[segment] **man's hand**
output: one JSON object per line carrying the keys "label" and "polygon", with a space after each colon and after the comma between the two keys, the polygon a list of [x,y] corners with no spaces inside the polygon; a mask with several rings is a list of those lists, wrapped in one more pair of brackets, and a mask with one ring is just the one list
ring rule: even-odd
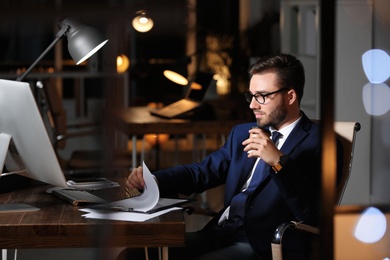
{"label": "man's hand", "polygon": [[143,190],[145,184],[143,176],[143,171],[142,166],[140,166],[138,167],[133,169],[132,171],[128,177],[126,183],[126,187],[130,189],[134,189]]}
{"label": "man's hand", "polygon": [[244,145],[244,151],[248,152],[248,157],[259,157],[265,162],[270,165],[276,165],[279,161],[280,156],[284,153],[277,149],[277,148],[269,137],[269,133],[259,128],[253,128],[249,130],[249,138],[243,141],[242,145]]}

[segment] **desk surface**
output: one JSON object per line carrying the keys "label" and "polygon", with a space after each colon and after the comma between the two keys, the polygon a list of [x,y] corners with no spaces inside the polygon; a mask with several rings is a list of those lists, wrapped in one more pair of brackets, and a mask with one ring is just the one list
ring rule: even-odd
{"label": "desk surface", "polygon": [[0,194],[0,203],[4,204],[19,203],[23,203],[40,208],[41,210],[33,212],[13,213],[0,213],[0,248],[58,248],[114,246],[119,247],[159,247],[180,246],[184,245],[185,224],[183,215],[181,211],[174,211],[141,223],[121,221],[95,220],[82,217],[82,212],[75,206],[69,204],[45,192],[49,186],[45,185],[36,185],[27,188],[7,193]]}
{"label": "desk surface", "polygon": [[111,118],[113,125],[128,135],[142,135],[151,133],[160,134],[158,133],[181,134],[185,134],[189,133],[198,134],[228,134],[234,125],[244,122],[241,120],[207,120],[203,121],[199,120],[194,121],[181,119],[166,119],[151,115],[148,107],[130,107],[128,108],[124,108],[113,110],[111,113]]}

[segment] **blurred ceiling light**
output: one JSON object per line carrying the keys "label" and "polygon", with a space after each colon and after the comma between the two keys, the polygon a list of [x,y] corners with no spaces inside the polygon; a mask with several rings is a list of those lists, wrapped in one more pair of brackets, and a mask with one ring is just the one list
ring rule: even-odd
{"label": "blurred ceiling light", "polygon": [[171,70],[165,70],[163,73],[165,77],[172,81],[173,82],[177,84],[183,85],[184,86],[188,85],[188,80],[183,76],[178,73]]}
{"label": "blurred ceiling light", "polygon": [[123,54],[120,54],[117,58],[116,63],[117,61],[117,71],[118,73],[122,73],[126,72],[129,67],[130,63],[130,62],[127,56]]}
{"label": "blurred ceiling light", "polygon": [[143,10],[136,12],[137,16],[132,20],[132,24],[135,30],[142,33],[150,31],[153,28],[154,24],[153,20],[148,16],[144,10]]}
{"label": "blurred ceiling light", "polygon": [[364,211],[359,218],[357,222],[355,227],[354,234],[355,238],[364,243],[371,244],[376,242],[380,240],[385,235],[387,227],[387,223],[385,215],[378,208],[372,207],[367,207]]}
{"label": "blurred ceiling light", "polygon": [[388,85],[384,83],[376,84],[371,83],[367,83],[363,88],[362,95],[363,102],[366,112],[370,115],[376,116],[380,116],[386,114],[390,109],[390,102],[389,104],[390,96],[390,89]]}
{"label": "blurred ceiling light", "polygon": [[389,71],[390,63],[390,57],[385,51],[378,49],[372,49],[362,54],[362,63],[364,71],[368,80],[372,83],[382,83],[386,81],[390,76],[390,69]]}

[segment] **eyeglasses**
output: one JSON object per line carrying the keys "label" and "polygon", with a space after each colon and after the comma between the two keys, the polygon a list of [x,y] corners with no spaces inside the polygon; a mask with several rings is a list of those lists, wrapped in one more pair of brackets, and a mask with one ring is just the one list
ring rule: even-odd
{"label": "eyeglasses", "polygon": [[253,94],[250,92],[246,92],[245,91],[244,96],[246,100],[246,101],[250,103],[254,97],[259,104],[265,104],[266,102],[266,97],[271,95],[274,94],[279,93],[281,92],[291,90],[288,88],[282,88],[276,91],[265,94],[257,93]]}

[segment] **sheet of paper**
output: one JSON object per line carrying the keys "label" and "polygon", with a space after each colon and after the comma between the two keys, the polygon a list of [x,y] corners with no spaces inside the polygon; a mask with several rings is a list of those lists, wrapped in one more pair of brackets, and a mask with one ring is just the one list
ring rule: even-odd
{"label": "sheet of paper", "polygon": [[124,221],[143,222],[147,220],[164,214],[174,210],[180,210],[183,208],[177,207],[167,209],[163,210],[150,214],[137,213],[127,212],[117,212],[100,210],[92,209],[81,209],[79,210],[88,213],[83,215],[86,218],[97,219],[116,220],[120,221]]}
{"label": "sheet of paper", "polygon": [[121,208],[127,211],[140,211],[145,212],[150,210],[155,207],[159,200],[159,190],[156,182],[153,176],[148,168],[143,161],[143,175],[145,183],[144,189],[143,193],[139,196],[100,205],[101,207],[106,208]]}
{"label": "sheet of paper", "polygon": [[159,191],[158,186],[152,174],[144,162],[143,163],[143,175],[145,182],[144,192],[139,196],[117,201],[97,205],[92,208],[79,209],[80,211],[87,212],[83,216],[87,218],[100,219],[131,221],[142,222],[174,210],[181,210],[181,207],[175,207],[175,206],[189,201],[185,199],[181,199],[159,198]]}

